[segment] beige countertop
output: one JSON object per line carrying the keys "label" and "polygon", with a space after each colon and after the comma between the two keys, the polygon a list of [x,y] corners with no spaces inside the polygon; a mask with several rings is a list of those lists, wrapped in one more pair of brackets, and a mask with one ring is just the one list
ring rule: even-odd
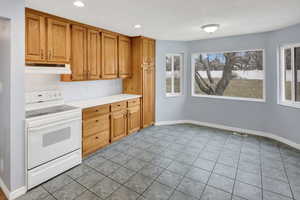
{"label": "beige countertop", "polygon": [[141,95],[123,94],[119,94],[117,95],[109,96],[97,98],[83,100],[67,102],[66,104],[72,106],[79,107],[83,109],[96,106],[108,104],[117,102],[124,101],[132,99],[141,97]]}

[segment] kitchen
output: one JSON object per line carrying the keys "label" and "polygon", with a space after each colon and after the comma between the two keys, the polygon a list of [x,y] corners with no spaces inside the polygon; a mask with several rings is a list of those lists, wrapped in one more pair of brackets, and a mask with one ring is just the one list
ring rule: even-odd
{"label": "kitchen", "polygon": [[[35,91],[26,93],[26,106],[27,144],[28,148],[27,152],[28,162],[27,187],[30,189],[63,172],[81,163],[81,153],[85,157],[118,140],[141,129],[153,125],[154,121],[154,106],[155,40],[143,37],[132,38],[99,28],[76,22],[27,8],[25,12],[26,18],[26,63],[27,87]],[[47,79],[43,73],[54,74],[62,73],[62,75],[52,75],[60,78],[62,82],[68,82],[68,86],[72,87],[72,83],[78,81],[84,81],[107,80],[109,87],[108,92],[115,95],[99,97],[104,94],[93,94],[91,98],[83,99],[90,93],[84,91],[78,97],[82,100],[69,102],[64,102],[64,98],[59,86],[59,80],[50,80],[45,83]],[[43,87],[43,83],[48,90],[37,90],[37,87]],[[81,83],[83,90],[92,88]],[[35,76],[42,76],[40,84]],[[73,94],[80,94],[77,86]],[[45,118],[44,123],[38,121],[41,117]],[[82,109],[82,117],[80,109],[76,112],[76,108]],[[64,119],[58,116],[65,114]],[[55,148],[56,154],[52,155]],[[123,80],[123,89],[115,87],[122,87]],[[96,87],[100,84],[95,82]],[[75,113],[69,114],[70,110]],[[49,142],[45,141],[48,136]],[[83,132],[79,131],[82,127]],[[48,172],[52,169],[53,173]]]}
{"label": "kitchen", "polygon": [[[300,55],[299,39],[300,29],[300,16],[296,9],[300,6],[298,0],[292,0],[286,3],[254,0],[252,7],[245,2],[192,1],[188,4],[178,1],[145,1],[135,0],[131,2],[114,0],[105,2],[94,0],[3,0],[0,11],[0,200],[105,200],[177,200],[181,199],[264,200],[277,199],[296,200],[300,198],[299,173],[300,144],[299,135],[299,79],[298,71]],[[232,12],[225,12],[229,5],[237,8]],[[277,14],[280,4],[281,15]],[[250,12],[238,12],[246,9]]]}

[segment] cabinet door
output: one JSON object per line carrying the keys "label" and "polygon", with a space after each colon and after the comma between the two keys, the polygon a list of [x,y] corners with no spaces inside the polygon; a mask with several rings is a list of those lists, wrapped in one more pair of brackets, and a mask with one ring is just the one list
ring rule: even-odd
{"label": "cabinet door", "polygon": [[87,40],[88,44],[87,51],[88,63],[87,61],[88,71],[88,79],[91,80],[95,80],[100,79],[101,69],[101,54],[100,56],[101,50],[101,45],[100,40],[101,42],[100,34],[101,33],[95,30],[88,30],[88,36]]}
{"label": "cabinet door", "polygon": [[71,36],[72,49],[71,54],[72,52],[72,60],[71,64],[72,74],[72,80],[76,81],[85,80],[87,71],[86,66],[86,29],[83,27],[75,25],[72,25],[72,38]]}
{"label": "cabinet door", "polygon": [[111,141],[113,142],[120,139],[125,136],[126,136],[127,132],[127,111],[125,110],[121,110],[123,111],[117,111],[112,113],[111,116]]}
{"label": "cabinet door", "polygon": [[128,108],[128,134],[130,134],[135,132],[139,130],[141,125],[141,122],[140,117],[141,119],[140,113],[140,107],[139,105],[134,107]]}
{"label": "cabinet door", "polygon": [[149,40],[149,46],[148,46],[149,48],[148,53],[149,61],[148,61],[150,66],[153,67],[154,67],[155,63],[155,41],[153,40]]}
{"label": "cabinet door", "polygon": [[142,41],[142,63],[143,65],[147,65],[149,61],[149,40],[145,38],[143,38]]}
{"label": "cabinet door", "polygon": [[153,124],[154,122],[155,108],[154,104],[155,106],[155,75],[154,68],[152,67],[148,67],[143,70],[143,127],[147,127]]}
{"label": "cabinet door", "polygon": [[48,40],[47,46],[48,44],[48,61],[50,62],[63,64],[64,63],[69,63],[70,61],[70,50],[71,52],[70,43],[70,24],[62,21],[57,20],[50,18],[49,17],[47,21],[48,23],[48,34],[47,38]]}
{"label": "cabinet door", "polygon": [[46,60],[46,53],[45,24],[45,18],[42,16],[26,12],[26,17],[26,62],[45,62]]}
{"label": "cabinet door", "polygon": [[117,46],[118,40],[116,35],[106,33],[102,33],[102,78],[105,79],[117,78],[118,74],[117,72],[118,66],[118,55]]}
{"label": "cabinet door", "polygon": [[122,36],[119,36],[118,43],[118,59],[119,73],[119,77],[122,78],[127,78],[131,76],[131,42],[130,38]]}

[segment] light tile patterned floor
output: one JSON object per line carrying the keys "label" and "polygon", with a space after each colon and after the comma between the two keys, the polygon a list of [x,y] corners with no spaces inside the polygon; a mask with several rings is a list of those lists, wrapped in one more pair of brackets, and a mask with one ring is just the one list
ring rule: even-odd
{"label": "light tile patterned floor", "polygon": [[182,125],[154,126],[140,131],[117,142],[85,159],[83,164],[53,179],[30,191],[25,195],[19,198],[19,200],[114,200],[293,200],[300,200],[300,152],[271,140],[252,136],[245,137],[234,135],[226,131],[191,125],[183,124]]}

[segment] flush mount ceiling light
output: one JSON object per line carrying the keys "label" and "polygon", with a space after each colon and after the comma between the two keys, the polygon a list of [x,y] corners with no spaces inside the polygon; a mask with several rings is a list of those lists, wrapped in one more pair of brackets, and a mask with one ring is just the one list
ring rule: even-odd
{"label": "flush mount ceiling light", "polygon": [[201,27],[205,32],[209,33],[213,33],[219,29],[220,27],[220,25],[218,24],[209,24],[205,25]]}
{"label": "flush mount ceiling light", "polygon": [[86,5],[81,1],[77,0],[73,2],[73,5],[80,8],[84,7]]}
{"label": "flush mount ceiling light", "polygon": [[140,29],[141,27],[141,25],[139,24],[137,24],[135,25],[134,26],[135,29]]}

